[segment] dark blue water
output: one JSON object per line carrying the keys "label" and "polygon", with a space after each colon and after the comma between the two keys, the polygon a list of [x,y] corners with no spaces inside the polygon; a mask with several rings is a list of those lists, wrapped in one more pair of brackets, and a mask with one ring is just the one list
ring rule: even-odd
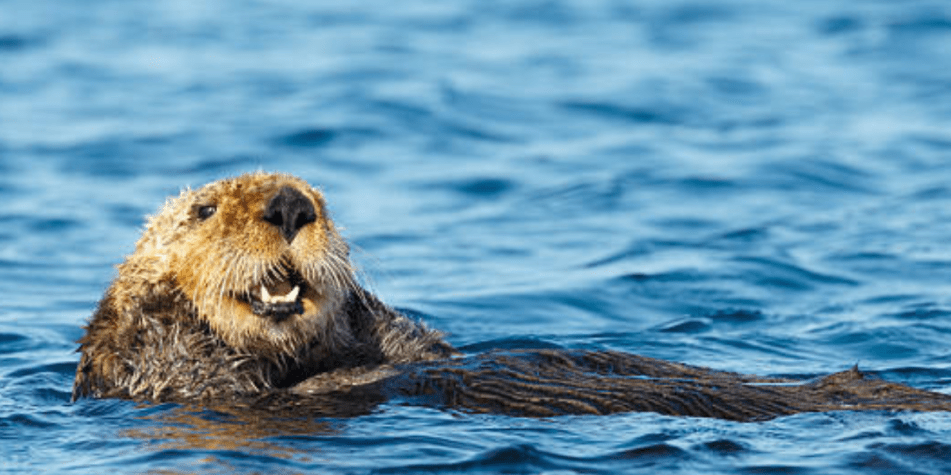
{"label": "dark blue water", "polygon": [[385,300],[450,333],[450,342],[469,351],[541,344],[624,351],[733,371],[807,378],[856,365],[886,379],[951,394],[951,6],[945,1],[538,1],[186,2],[0,0],[0,471],[15,473],[445,473],[951,473],[951,413],[808,413],[755,424],[636,414],[539,420],[455,413],[393,401],[367,417],[264,419],[191,407],[93,399],[69,404],[77,337],[123,255],[131,252],[145,216],[181,188],[256,169],[290,171],[322,187],[371,287]]}

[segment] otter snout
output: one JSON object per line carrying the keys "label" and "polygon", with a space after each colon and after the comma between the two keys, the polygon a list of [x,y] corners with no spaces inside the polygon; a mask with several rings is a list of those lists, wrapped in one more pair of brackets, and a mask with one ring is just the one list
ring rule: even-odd
{"label": "otter snout", "polygon": [[284,186],[271,198],[262,216],[263,220],[277,227],[288,244],[292,243],[299,230],[306,225],[315,222],[317,217],[313,203],[301,192],[291,186]]}

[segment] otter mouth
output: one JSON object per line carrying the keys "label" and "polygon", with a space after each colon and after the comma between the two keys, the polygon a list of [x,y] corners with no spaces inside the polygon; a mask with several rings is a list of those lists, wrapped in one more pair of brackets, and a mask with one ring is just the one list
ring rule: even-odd
{"label": "otter mouth", "polygon": [[287,319],[295,315],[302,315],[304,312],[303,297],[308,288],[308,284],[296,270],[287,270],[286,274],[281,276],[277,279],[264,283],[259,284],[243,295],[239,299],[250,306],[253,314],[279,322]]}

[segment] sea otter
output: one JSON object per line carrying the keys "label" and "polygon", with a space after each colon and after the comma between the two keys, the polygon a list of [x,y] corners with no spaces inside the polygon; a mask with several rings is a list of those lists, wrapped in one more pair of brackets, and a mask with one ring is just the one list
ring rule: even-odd
{"label": "sea otter", "polygon": [[328,215],[323,195],[303,180],[286,174],[254,173],[218,181],[172,198],[149,222],[133,253],[124,260],[79,341],[81,355],[73,390],[73,400],[85,396],[183,402],[264,401],[284,407],[336,407],[334,396],[347,401],[382,401],[393,396],[454,409],[527,416],[652,411],[666,414],[756,420],[807,411],[874,409],[951,410],[951,397],[866,377],[858,368],[811,381],[790,381],[723,372],[621,353],[555,349],[494,351],[462,357],[437,333],[382,303],[356,281],[348,247]]}
{"label": "sea otter", "polygon": [[255,173],[215,182],[195,190],[185,190],[150,220],[134,251],[118,268],[118,275],[107,290],[80,340],[82,356],[76,375],[73,396],[120,397],[155,400],[197,400],[253,394],[288,387],[317,374],[446,357],[453,351],[438,332],[431,331],[383,304],[356,282],[345,243],[329,217],[322,194],[299,178],[282,174]]}

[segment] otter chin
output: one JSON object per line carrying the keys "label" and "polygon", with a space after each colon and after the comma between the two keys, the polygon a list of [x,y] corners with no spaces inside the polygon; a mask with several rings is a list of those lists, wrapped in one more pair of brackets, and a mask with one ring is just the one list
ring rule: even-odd
{"label": "otter chin", "polygon": [[215,182],[170,199],[149,222],[133,253],[126,258],[93,315],[80,342],[81,360],[77,370],[72,397],[93,396],[161,400],[188,400],[259,393],[266,390],[291,386],[314,375],[349,369],[442,358],[453,352],[440,336],[385,305],[357,284],[348,246],[329,217],[322,193],[301,179],[285,174],[253,173]]}

